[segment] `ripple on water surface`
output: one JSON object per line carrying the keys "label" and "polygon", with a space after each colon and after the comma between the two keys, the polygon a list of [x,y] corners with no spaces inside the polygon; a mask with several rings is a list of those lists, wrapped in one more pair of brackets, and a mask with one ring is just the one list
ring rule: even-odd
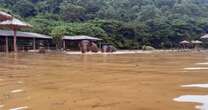
{"label": "ripple on water surface", "polygon": [[196,65],[208,65],[208,62],[204,62],[206,63],[196,63]]}
{"label": "ripple on water surface", "polygon": [[[174,101],[181,102],[188,102],[193,103],[197,103],[200,104],[196,106],[196,109],[203,110],[208,110],[208,95],[184,95],[182,96],[181,96],[177,98],[174,99]],[[188,85],[183,85],[180,87],[191,88],[208,88],[208,84],[192,84]],[[190,67],[188,68],[184,68],[184,70],[208,70],[208,67]],[[206,63],[196,63],[196,65],[208,65],[208,62],[204,62]]]}
{"label": "ripple on water surface", "polygon": [[193,67],[191,68],[183,68],[186,70],[208,70],[208,67]]}
{"label": "ripple on water surface", "polygon": [[24,110],[28,109],[28,106],[24,106],[24,107],[13,108],[9,110]]}
{"label": "ripple on water surface", "polygon": [[180,87],[188,87],[193,88],[191,87],[196,88],[208,88],[208,84],[192,84],[190,85],[183,85]]}
{"label": "ripple on water surface", "polygon": [[[181,102],[185,102],[198,103],[202,105],[197,105],[196,108],[200,110],[208,110],[208,95],[183,95],[185,96],[181,96],[179,97],[174,99],[174,101]],[[193,88],[208,88],[208,84],[192,84],[188,85],[183,85],[180,87]]]}

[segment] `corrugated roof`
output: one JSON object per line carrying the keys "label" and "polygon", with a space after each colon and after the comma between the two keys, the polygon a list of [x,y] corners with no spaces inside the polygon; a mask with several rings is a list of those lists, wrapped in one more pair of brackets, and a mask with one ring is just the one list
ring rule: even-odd
{"label": "corrugated roof", "polygon": [[[29,32],[23,32],[17,31],[17,37],[33,38],[37,38],[48,39],[52,39],[52,37],[50,36],[41,34]],[[0,31],[0,36],[13,36],[14,34],[14,32],[13,31],[1,30]]]}
{"label": "corrugated roof", "polygon": [[102,40],[102,39],[94,37],[92,37],[84,35],[79,35],[77,36],[65,36],[64,35],[63,40],[92,40],[97,41]]}

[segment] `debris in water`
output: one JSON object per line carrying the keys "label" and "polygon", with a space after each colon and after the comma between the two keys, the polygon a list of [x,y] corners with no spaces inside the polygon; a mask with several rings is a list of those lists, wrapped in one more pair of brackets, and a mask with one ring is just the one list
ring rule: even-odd
{"label": "debris in water", "polygon": [[188,87],[201,88],[208,88],[208,84],[192,84],[190,85],[183,85],[180,87]]}
{"label": "debris in water", "polygon": [[16,93],[23,92],[25,90],[19,89],[17,90],[12,90],[11,93]]}
{"label": "debris in water", "polygon": [[195,103],[199,103],[203,105],[197,105],[196,108],[202,110],[208,110],[208,95],[183,95],[185,96],[181,96],[179,97],[174,99],[174,101],[181,102],[186,102]]}
{"label": "debris in water", "polygon": [[23,107],[13,108],[9,110],[25,110],[29,108],[26,106]]}

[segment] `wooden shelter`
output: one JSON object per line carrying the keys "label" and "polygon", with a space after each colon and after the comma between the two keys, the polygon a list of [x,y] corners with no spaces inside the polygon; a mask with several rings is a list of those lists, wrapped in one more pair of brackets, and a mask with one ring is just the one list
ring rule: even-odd
{"label": "wooden shelter", "polygon": [[208,34],[205,35],[200,38],[201,39],[208,39]]}
{"label": "wooden shelter", "polygon": [[[49,45],[50,45],[52,41],[52,37],[50,36],[36,33],[26,32],[22,32],[18,31],[17,33],[16,31],[17,43],[17,49],[20,50],[33,50],[37,49],[41,45],[49,47]],[[6,52],[14,50],[13,41],[14,41],[13,38],[13,31],[0,30],[0,51],[6,51]]]}
{"label": "wooden shelter", "polygon": [[84,35],[78,35],[76,36],[65,36],[62,38],[63,42],[63,49],[66,50],[70,48],[71,49],[77,49],[78,46],[81,41],[86,40],[93,42],[99,43],[100,46],[101,44],[102,39],[94,37],[92,37]]}
{"label": "wooden shelter", "polygon": [[199,50],[200,45],[204,42],[198,40],[194,40],[190,42],[192,43],[194,48],[197,50]]}
{"label": "wooden shelter", "polygon": [[201,37],[200,39],[203,41],[203,45],[202,46],[206,48],[208,47],[208,34],[206,34],[202,36]]}
{"label": "wooden shelter", "polygon": [[186,49],[190,43],[189,41],[183,40],[185,41],[181,41],[180,44],[182,45],[183,49]]}
{"label": "wooden shelter", "polygon": [[14,49],[13,47],[15,53],[16,51],[17,53],[18,48],[17,50],[17,40],[16,36],[17,38],[17,33],[16,33],[18,29],[25,28],[33,27],[31,25],[23,22],[15,18],[13,18],[8,20],[7,20],[0,23],[0,26],[10,28],[8,29],[12,29],[14,34],[13,35],[14,39],[13,37],[13,45]]}

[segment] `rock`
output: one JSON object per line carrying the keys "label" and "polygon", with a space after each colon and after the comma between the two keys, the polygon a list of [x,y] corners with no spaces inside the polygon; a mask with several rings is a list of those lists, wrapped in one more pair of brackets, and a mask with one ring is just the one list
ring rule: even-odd
{"label": "rock", "polygon": [[151,46],[144,46],[143,45],[142,50],[155,50],[155,48]]}

